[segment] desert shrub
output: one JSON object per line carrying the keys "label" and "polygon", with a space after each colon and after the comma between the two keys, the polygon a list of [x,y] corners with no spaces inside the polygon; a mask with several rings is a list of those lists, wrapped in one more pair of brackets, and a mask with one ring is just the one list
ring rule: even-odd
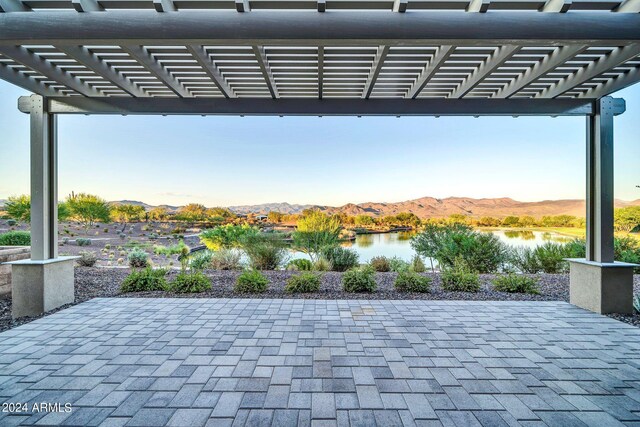
{"label": "desert shrub", "polygon": [[398,257],[394,256],[394,257],[388,259],[390,268],[390,271],[398,273],[400,272],[407,271],[410,269],[410,264],[406,261]]}
{"label": "desert shrub", "polygon": [[425,293],[430,291],[430,286],[433,280],[429,277],[423,276],[415,272],[407,271],[403,271],[398,274],[394,284],[395,289],[401,292],[414,292]]}
{"label": "desert shrub", "polygon": [[167,271],[163,269],[159,269],[155,270],[148,266],[147,268],[133,271],[126,277],[120,287],[121,292],[137,292],[150,291],[165,290],[167,286],[166,275]]}
{"label": "desert shrub", "polygon": [[0,246],[30,246],[31,242],[30,233],[26,231],[9,231],[0,235]]}
{"label": "desert shrub", "polygon": [[168,256],[178,254],[182,254],[185,248],[189,247],[182,241],[178,242],[180,243],[169,246],[157,245],[153,246],[153,250],[156,255],[161,255]]}
{"label": "desert shrub", "polygon": [[306,259],[292,259],[287,265],[287,270],[300,271],[310,271],[313,269],[313,265],[311,261]]}
{"label": "desert shrub", "polygon": [[[638,264],[640,264],[640,242],[634,238],[626,236],[628,237],[616,238],[614,240],[614,254],[616,261]],[[640,273],[640,267],[637,267],[633,270],[637,273]]]}
{"label": "desert shrub", "polygon": [[7,221],[7,225],[11,227],[16,225],[17,223],[17,221],[13,219],[8,219]]}
{"label": "desert shrub", "polygon": [[80,253],[79,251],[80,258],[77,259],[77,263],[81,266],[86,267],[93,267],[97,261],[97,255],[93,252],[81,251]]}
{"label": "desert shrub", "polygon": [[306,293],[317,292],[320,288],[321,279],[321,275],[316,273],[306,272],[302,273],[294,276],[292,276],[288,279],[284,289],[288,293]]}
{"label": "desert shrub", "polygon": [[534,274],[542,270],[533,248],[525,247],[513,247],[510,252],[509,259],[509,264],[511,265],[523,273]]}
{"label": "desert shrub", "polygon": [[159,237],[160,236],[156,233],[150,233],[148,236],[149,239],[152,240],[157,240]]}
{"label": "desert shrub", "polygon": [[343,274],[342,281],[343,288],[345,292],[375,292],[377,285],[375,279],[375,270],[369,266],[365,266],[349,270]]}
{"label": "desert shrub", "polygon": [[178,293],[197,293],[206,291],[211,289],[212,285],[210,279],[205,274],[200,271],[195,271],[185,272],[183,271],[178,274],[168,287],[168,290]]}
{"label": "desert shrub", "polygon": [[129,252],[127,257],[130,267],[135,268],[144,268],[149,266],[150,262],[149,257],[147,253],[141,249],[136,248]]}
{"label": "desert shrub", "polygon": [[327,247],[322,250],[322,258],[325,258],[330,264],[333,271],[343,272],[355,267],[358,266],[359,258],[358,254],[353,250],[338,246],[333,246],[331,247]]}
{"label": "desert shrub", "polygon": [[315,261],[313,262],[313,266],[312,270],[314,271],[318,271],[322,272],[329,271],[332,269],[331,263],[325,258],[324,257],[320,257]]}
{"label": "desert shrub", "polygon": [[76,241],[76,245],[79,246],[88,246],[92,245],[92,240],[88,238],[77,238]]}
{"label": "desert shrub", "polygon": [[466,263],[456,260],[453,266],[443,270],[441,275],[442,283],[442,289],[451,292],[478,292],[480,288],[479,278],[478,274],[470,270]]}
{"label": "desert shrub", "polygon": [[206,250],[202,250],[204,251],[199,251],[195,253],[190,256],[190,265],[192,269],[197,270],[203,270],[211,267],[211,263],[213,258],[213,252]]}
{"label": "desert shrub", "polygon": [[469,270],[481,273],[490,273],[498,271],[508,259],[508,253],[507,246],[496,236],[490,233],[479,232],[464,224],[455,223],[445,225],[427,224],[425,230],[412,238],[411,244],[417,254],[423,257],[431,257],[437,261],[441,269],[453,267],[454,262],[464,262]]}
{"label": "desert shrub", "polygon": [[584,258],[586,254],[586,246],[584,241],[579,239],[575,239],[566,243],[547,242],[534,248],[518,247],[511,249],[509,259],[510,264],[521,272],[532,274],[540,272],[551,273],[562,273],[568,271],[569,265],[565,258]]}
{"label": "desert shrub", "polygon": [[568,262],[564,259],[572,257],[569,246],[564,244],[551,242],[545,242],[545,243],[536,247],[533,251],[541,270],[546,273],[560,273],[568,271]]}
{"label": "desert shrub", "polygon": [[222,249],[217,251],[212,254],[211,263],[211,268],[217,270],[239,270],[241,267],[241,254],[235,250],[227,249]]}
{"label": "desert shrub", "polygon": [[421,273],[426,271],[426,266],[424,262],[420,256],[416,254],[412,259],[411,264],[411,269],[412,271],[417,273]]}
{"label": "desert shrub", "polygon": [[388,258],[384,256],[375,256],[377,257],[373,257],[370,261],[369,264],[375,271],[380,272],[387,272],[391,271],[391,265]]}
{"label": "desert shrub", "polygon": [[240,274],[237,279],[234,290],[239,293],[261,293],[267,291],[269,280],[258,270],[249,269]]}
{"label": "desert shrub", "polygon": [[252,268],[260,270],[276,270],[283,264],[288,254],[284,240],[280,233],[263,233],[259,234],[247,234],[241,238],[241,244],[243,249],[249,258],[250,262]]}
{"label": "desert shrub", "polygon": [[119,233],[119,236],[121,240],[125,240],[127,238],[127,234],[125,233]]}
{"label": "desert shrub", "polygon": [[502,275],[494,279],[493,283],[495,290],[500,292],[517,293],[539,294],[539,292],[536,279],[523,275],[511,273],[511,274]]}

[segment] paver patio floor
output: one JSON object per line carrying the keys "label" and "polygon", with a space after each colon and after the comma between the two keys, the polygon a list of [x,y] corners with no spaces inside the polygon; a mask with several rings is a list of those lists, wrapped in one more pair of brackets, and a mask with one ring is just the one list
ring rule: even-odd
{"label": "paver patio floor", "polygon": [[[110,425],[148,426],[159,425],[352,425],[380,426],[413,425],[527,425],[574,426],[640,425],[640,329],[558,302],[389,301],[214,299],[102,299],[97,298],[0,334],[0,402],[29,403],[29,413],[0,414],[0,425]],[[30,412],[33,402],[71,403],[72,412]]]}

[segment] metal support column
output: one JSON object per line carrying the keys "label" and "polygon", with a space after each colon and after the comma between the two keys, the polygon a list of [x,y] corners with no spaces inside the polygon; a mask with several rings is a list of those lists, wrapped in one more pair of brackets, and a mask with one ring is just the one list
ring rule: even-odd
{"label": "metal support column", "polygon": [[592,113],[587,118],[587,187],[586,202],[587,226],[586,259],[570,259],[570,303],[598,313],[633,313],[633,264],[614,261],[614,161],[613,120],[615,115],[622,114],[625,110],[624,100],[605,97],[595,101]]}
{"label": "metal support column", "polygon": [[48,112],[46,98],[39,95],[32,95],[30,109],[30,126],[31,134],[30,138],[31,160],[30,174],[31,178],[31,259],[37,261],[54,259],[58,258],[58,246],[57,242],[58,224],[57,159],[57,116]]}
{"label": "metal support column", "polygon": [[602,263],[614,263],[614,249],[613,245],[614,233],[613,215],[614,211],[614,159],[613,120],[615,111],[613,98],[606,97],[598,100],[595,104],[594,114],[587,116],[587,155],[586,230],[587,249],[586,256],[587,260]]}

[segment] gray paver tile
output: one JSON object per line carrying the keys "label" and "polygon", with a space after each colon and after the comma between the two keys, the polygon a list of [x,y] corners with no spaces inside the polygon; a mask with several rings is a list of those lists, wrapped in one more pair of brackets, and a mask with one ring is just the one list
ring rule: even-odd
{"label": "gray paver tile", "polygon": [[178,408],[174,413],[169,420],[167,425],[177,427],[191,426],[194,427],[207,425],[206,424],[211,413],[211,409]]}
{"label": "gray paver tile", "polygon": [[126,425],[134,427],[140,427],[157,426],[166,425],[176,410],[171,409],[153,408],[154,409],[143,408],[136,413]]}
{"label": "gray paver tile", "polygon": [[125,299],[95,299],[0,334],[0,398],[33,401],[69,401],[75,409],[72,414],[40,413],[23,416],[0,416],[0,425],[31,424],[136,425],[157,424],[223,425],[458,425],[521,426],[640,425],[640,329],[558,302],[396,301],[351,301],[240,299],[173,299],[129,298]]}
{"label": "gray paver tile", "polygon": [[335,397],[333,393],[312,393],[312,406],[311,415],[312,419],[336,419],[336,408]]}

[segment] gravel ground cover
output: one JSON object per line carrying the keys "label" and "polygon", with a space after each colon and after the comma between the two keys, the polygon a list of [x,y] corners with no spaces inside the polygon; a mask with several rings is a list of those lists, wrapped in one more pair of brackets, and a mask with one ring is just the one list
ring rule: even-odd
{"label": "gravel ground cover", "polygon": [[[537,278],[540,291],[540,295],[514,294],[494,291],[492,281],[495,275],[480,275],[481,289],[478,293],[456,292],[446,292],[441,289],[439,274],[426,273],[434,279],[430,293],[409,293],[399,292],[394,289],[395,273],[376,273],[377,291],[373,293],[346,293],[342,291],[341,281],[342,273],[328,272],[323,274],[320,292],[308,294],[289,294],[284,291],[286,280],[297,272],[283,271],[263,271],[270,281],[269,288],[264,294],[238,294],[232,290],[240,271],[218,271],[210,270],[204,271],[212,281],[213,285],[210,291],[194,294],[177,294],[158,291],[153,292],[119,293],[119,286],[130,271],[128,268],[99,268],[75,267],[76,304],[97,297],[177,297],[200,298],[294,298],[319,299],[408,299],[440,300],[559,301],[569,301],[569,276],[565,274],[537,274],[532,276]],[[11,300],[0,300],[0,331],[8,329],[31,321],[36,318],[23,318],[16,321],[11,319]],[[609,317],[640,327],[640,315],[622,315],[614,314]],[[634,293],[640,293],[640,275],[634,275]],[[168,275],[169,280],[179,272],[173,269]],[[65,306],[44,315],[60,310]]]}

